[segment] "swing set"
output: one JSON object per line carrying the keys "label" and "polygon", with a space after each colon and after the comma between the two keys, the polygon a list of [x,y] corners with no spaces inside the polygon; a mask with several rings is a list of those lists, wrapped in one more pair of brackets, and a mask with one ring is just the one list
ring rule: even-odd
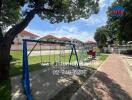
{"label": "swing set", "polygon": [[86,63],[90,61],[95,58],[96,54],[96,53],[97,52],[93,51],[93,47],[92,46],[83,44],[82,48],[79,50],[79,62],[83,64],[83,67],[85,62],[86,62]]}
{"label": "swing set", "polygon": [[[22,82],[24,90],[28,100],[32,100],[32,97],[30,87],[29,73],[29,69],[28,58],[29,56],[33,51],[37,45],[38,43],[40,47],[39,49],[40,51],[40,61],[41,59],[40,64],[42,66],[54,66],[52,67],[59,66],[72,66],[71,61],[72,55],[74,54],[76,58],[77,66],[78,67],[80,68],[78,57],[78,55],[76,49],[75,44],[71,43],[59,42],[47,41],[37,40],[23,39],[23,58],[22,73]],[[48,61],[43,61],[42,46],[46,46],[42,44],[49,44],[49,48]],[[35,43],[35,44],[32,49],[31,49],[29,53],[26,51],[28,51],[27,47],[27,43],[30,42]],[[66,60],[66,48],[67,46],[71,47],[67,49],[69,52],[69,58],[67,63]],[[51,61],[51,55],[53,55],[53,61]],[[61,48],[56,48],[56,45],[60,47]],[[62,60],[63,57],[63,62]],[[59,55],[58,53],[59,51]],[[53,46],[50,46],[51,45]]]}

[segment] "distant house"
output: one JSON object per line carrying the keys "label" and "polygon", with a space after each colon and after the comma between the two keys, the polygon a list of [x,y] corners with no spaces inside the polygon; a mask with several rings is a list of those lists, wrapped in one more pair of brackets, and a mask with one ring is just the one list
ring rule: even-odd
{"label": "distant house", "polygon": [[[11,47],[11,50],[22,50],[22,40],[25,39],[38,39],[39,36],[33,33],[29,32],[25,30],[23,31],[16,36]],[[31,45],[29,47],[33,48],[31,47],[35,44],[33,43],[27,43]]]}
{"label": "distant house", "polygon": [[70,39],[66,37],[61,37],[63,38],[59,38],[59,41],[63,42],[67,42],[67,43],[71,42],[71,39]]}
{"label": "distant house", "polygon": [[13,44],[22,44],[22,40],[25,39],[37,39],[39,36],[30,32],[29,32],[25,30],[23,31],[16,36],[13,42],[15,43]]}
{"label": "distant house", "polygon": [[91,41],[89,40],[84,43],[85,45],[95,47],[96,46],[96,42],[95,41]]}
{"label": "distant house", "polygon": [[71,43],[74,43],[77,47],[78,45],[78,47],[83,45],[83,42],[77,39],[73,39],[72,38]]}
{"label": "distant house", "polygon": [[60,39],[52,35],[47,35],[39,39],[43,40],[48,41],[58,42],[59,40]]}

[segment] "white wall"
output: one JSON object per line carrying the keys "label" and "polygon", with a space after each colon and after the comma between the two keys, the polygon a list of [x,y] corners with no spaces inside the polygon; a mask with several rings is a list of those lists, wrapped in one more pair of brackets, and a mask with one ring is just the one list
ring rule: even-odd
{"label": "white wall", "polygon": [[37,39],[37,36],[36,38],[31,36],[25,36],[27,35],[24,36],[20,34],[19,34],[15,37],[14,42],[15,43],[16,41],[16,43],[20,42],[18,43],[22,43],[22,40],[25,39]]}

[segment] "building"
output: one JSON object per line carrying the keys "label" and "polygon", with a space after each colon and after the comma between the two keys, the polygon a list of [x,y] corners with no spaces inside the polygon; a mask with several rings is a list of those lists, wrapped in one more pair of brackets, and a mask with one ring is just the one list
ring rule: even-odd
{"label": "building", "polygon": [[61,42],[65,42],[67,43],[71,42],[71,39],[70,39],[66,37],[61,37],[63,38],[59,38],[60,43]]}
{"label": "building", "polygon": [[68,42],[66,43],[70,42],[73,43],[77,46],[81,46],[83,43],[83,42],[77,39],[70,39],[66,37],[63,37],[59,38],[52,35],[47,35],[39,39],[47,41],[63,42]]}
{"label": "building", "polygon": [[42,40],[46,41],[59,42],[60,41],[59,38],[56,37],[52,35],[47,35],[39,39]]}
{"label": "building", "polygon": [[18,44],[22,44],[22,40],[25,39],[37,39],[39,36],[30,32],[29,32],[25,30],[23,31],[16,36],[13,42],[13,43],[17,45]]}
{"label": "building", "polygon": [[96,46],[96,42],[95,41],[91,41],[89,40],[84,43],[85,45]]}
{"label": "building", "polygon": [[[38,39],[39,37],[39,36],[33,33],[29,32],[25,30],[23,31],[16,36],[11,47],[11,50],[22,50],[22,40],[25,39]],[[32,48],[34,44],[35,43],[27,43],[29,44],[29,48]]]}
{"label": "building", "polygon": [[73,43],[78,47],[82,46],[83,44],[83,42],[77,39],[73,39],[72,38],[71,43]]}
{"label": "building", "polygon": [[[66,37],[63,37],[59,38],[52,35],[47,35],[40,38],[39,37],[39,36],[33,33],[29,32],[25,30],[23,31],[16,36],[14,40],[12,45],[11,50],[22,50],[22,40],[25,39],[33,39],[33,40],[37,39],[45,41],[59,42],[63,42],[70,43],[70,42],[75,44],[77,48],[80,47],[82,47],[84,43],[81,41],[77,39],[70,39]],[[42,45],[42,49],[48,49],[52,47],[53,46],[55,46],[55,44],[42,43],[43,47]],[[35,44],[36,43],[30,42],[28,42],[28,50],[31,50]],[[37,46],[36,45],[35,50],[39,50],[40,49],[40,45],[38,43]],[[61,48],[59,47],[61,46],[56,44],[56,48]]]}
{"label": "building", "polygon": [[84,43],[84,44],[88,49],[92,49],[96,47],[97,46],[95,41],[93,41],[89,40]]}

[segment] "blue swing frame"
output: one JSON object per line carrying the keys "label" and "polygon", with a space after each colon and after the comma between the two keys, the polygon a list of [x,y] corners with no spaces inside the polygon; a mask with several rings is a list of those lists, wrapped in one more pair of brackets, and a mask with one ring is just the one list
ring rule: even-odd
{"label": "blue swing frame", "polygon": [[[30,88],[29,72],[28,57],[31,53],[37,44],[38,43],[44,43],[59,44],[63,44],[64,45],[69,44],[70,45],[72,50],[70,55],[69,62],[70,64],[71,60],[71,59],[73,52],[75,53],[78,66],[80,68],[78,57],[76,49],[75,44],[62,42],[51,42],[47,41],[37,40],[23,39],[23,58],[22,73],[22,82],[25,93],[26,97],[27,95],[27,100],[32,100],[32,96]],[[27,51],[27,42],[32,42],[36,43],[32,49],[29,53],[28,55]]]}

